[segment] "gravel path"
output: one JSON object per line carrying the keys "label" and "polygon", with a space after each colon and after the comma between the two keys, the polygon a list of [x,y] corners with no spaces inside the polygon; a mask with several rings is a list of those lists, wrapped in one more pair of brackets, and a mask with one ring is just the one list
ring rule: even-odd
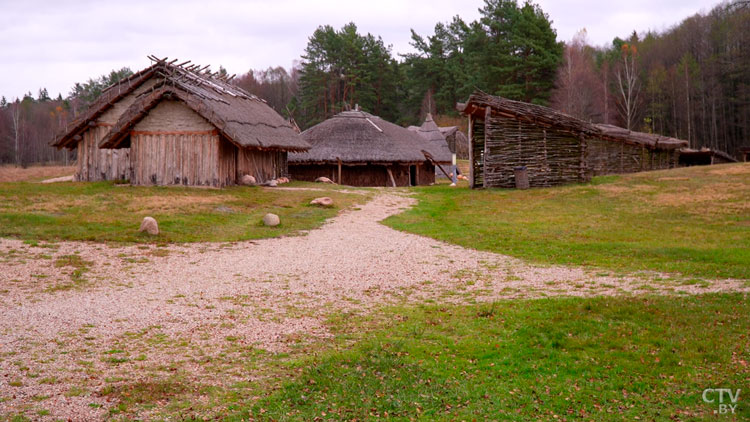
{"label": "gravel path", "polygon": [[365,312],[378,306],[430,300],[457,303],[508,298],[559,295],[605,295],[645,292],[693,293],[728,290],[749,290],[740,282],[724,281],[701,286],[655,283],[653,275],[625,277],[573,268],[533,266],[506,256],[462,248],[388,228],[379,221],[414,204],[414,200],[397,192],[382,193],[357,210],[347,211],[307,235],[228,244],[197,244],[159,248],[151,246],[109,247],[101,244],[65,242],[52,245],[30,246],[16,240],[0,239],[0,415],[24,412],[35,416],[40,409],[50,410],[49,418],[100,420],[115,400],[107,392],[108,385],[168,377],[178,372],[189,381],[220,385],[254,378],[252,374],[235,362],[251,350],[283,351],[305,341],[306,337],[323,338],[328,335],[323,319],[332,312]]}

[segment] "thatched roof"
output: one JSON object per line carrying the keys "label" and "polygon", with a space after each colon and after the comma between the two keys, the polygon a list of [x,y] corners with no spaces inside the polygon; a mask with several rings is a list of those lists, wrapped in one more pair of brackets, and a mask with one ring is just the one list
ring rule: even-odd
{"label": "thatched roof", "polygon": [[595,124],[605,138],[612,140],[621,141],[627,143],[641,145],[653,149],[669,149],[669,150],[687,147],[688,143],[687,141],[660,135],[640,132],[632,131],[616,126],[605,124]]}
{"label": "thatched roof", "polygon": [[544,106],[511,100],[497,96],[493,96],[478,90],[471,95],[466,103],[457,105],[458,111],[468,115],[477,115],[483,119],[487,106],[491,108],[493,113],[523,121],[552,128],[556,130],[569,132],[578,135],[587,135],[598,134],[599,130],[592,124]]}
{"label": "thatched roof", "polygon": [[448,162],[450,158],[416,133],[363,111],[356,110],[342,112],[331,118],[302,132],[301,137],[313,146],[308,152],[289,154],[289,163],[337,163],[339,159],[344,163],[352,164],[375,163],[417,163],[427,160],[423,151],[429,152],[438,162]]}
{"label": "thatched roof", "polygon": [[453,136],[458,130],[458,126],[449,126],[447,127],[439,127],[439,129],[443,136],[447,139],[449,136]]}
{"label": "thatched roof", "polygon": [[302,140],[289,123],[262,100],[229,83],[227,79],[190,67],[185,67],[159,60],[154,65],[107,89],[85,114],[69,125],[67,129],[52,144],[59,147],[72,147],[80,138],[81,134],[115,103],[132,92],[148,80],[155,79],[156,83],[137,97],[101,141],[100,148],[117,148],[126,145],[130,129],[146,116],[150,110],[164,100],[179,100],[216,127],[220,134],[240,147],[294,151],[303,151],[309,148],[309,144]]}
{"label": "thatched roof", "polygon": [[484,118],[486,107],[490,107],[493,113],[538,125],[545,126],[560,131],[569,132],[577,136],[605,139],[611,141],[640,145],[653,149],[665,149],[670,150],[688,146],[687,141],[677,139],[665,136],[632,131],[612,125],[590,123],[546,107],[523,102],[510,100],[500,97],[487,94],[481,91],[475,91],[466,103],[457,105],[457,109],[464,114],[482,115],[478,117]]}
{"label": "thatched roof", "polygon": [[448,138],[451,136],[456,136],[456,142],[462,142],[468,144],[468,139],[466,135],[463,131],[460,131],[458,126],[452,126],[448,127],[440,127],[441,131],[446,138]]}
{"label": "thatched roof", "polygon": [[430,153],[440,162],[451,162],[451,152],[445,136],[441,130],[434,121],[430,113],[428,113],[423,123],[420,127],[410,126],[409,129],[417,133],[424,139],[429,142],[431,148]]}

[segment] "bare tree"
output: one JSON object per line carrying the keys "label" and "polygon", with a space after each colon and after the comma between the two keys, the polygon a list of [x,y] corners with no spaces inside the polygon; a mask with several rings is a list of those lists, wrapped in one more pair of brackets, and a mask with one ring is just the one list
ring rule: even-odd
{"label": "bare tree", "polygon": [[11,116],[12,127],[14,140],[14,159],[16,166],[20,166],[20,141],[20,119],[21,111],[20,102],[17,98],[16,101],[10,104],[9,105]]}
{"label": "bare tree", "polygon": [[637,64],[637,49],[635,45],[624,43],[621,48],[621,60],[618,64],[616,75],[616,80],[620,96],[618,99],[618,111],[625,122],[628,130],[632,129],[636,119],[640,90],[640,85]]}
{"label": "bare tree", "polygon": [[593,50],[586,42],[586,30],[584,29],[577,33],[573,40],[565,46],[563,62],[558,71],[555,83],[555,88],[551,95],[551,106],[572,116],[591,121],[600,117],[601,113],[599,85],[594,62]]}

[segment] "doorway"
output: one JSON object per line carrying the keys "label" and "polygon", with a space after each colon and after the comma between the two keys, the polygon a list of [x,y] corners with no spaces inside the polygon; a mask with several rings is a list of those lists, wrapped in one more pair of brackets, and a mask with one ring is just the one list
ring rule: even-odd
{"label": "doorway", "polygon": [[417,186],[417,169],[416,165],[412,165],[409,167],[410,185],[411,186]]}

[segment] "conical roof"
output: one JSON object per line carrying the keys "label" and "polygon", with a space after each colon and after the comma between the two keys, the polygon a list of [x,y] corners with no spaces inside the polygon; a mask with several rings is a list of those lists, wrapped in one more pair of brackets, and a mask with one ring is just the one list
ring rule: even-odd
{"label": "conical roof", "polygon": [[448,143],[444,134],[434,121],[430,113],[428,113],[423,124],[419,127],[411,126],[409,129],[416,132],[418,134],[429,143],[429,151],[437,162],[450,162],[452,158]]}

